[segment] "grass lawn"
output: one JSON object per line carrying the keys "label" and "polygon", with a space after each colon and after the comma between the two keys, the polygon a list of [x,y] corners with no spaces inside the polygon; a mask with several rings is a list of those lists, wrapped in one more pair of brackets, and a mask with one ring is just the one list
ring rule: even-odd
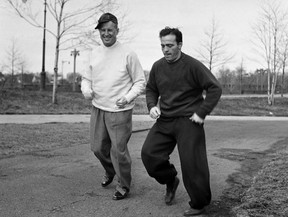
{"label": "grass lawn", "polygon": [[[41,91],[20,91],[7,90],[4,92],[0,92],[0,114],[90,114],[91,101],[85,100],[82,94],[78,92],[59,92],[57,95],[58,104],[52,104],[52,93],[47,91],[39,92]],[[267,104],[267,97],[247,97],[227,98],[223,96],[214,110],[210,115],[221,115],[228,116],[232,115],[241,116],[288,116],[288,98],[286,97],[281,98],[277,96],[274,107]],[[141,96],[135,100],[134,114],[148,114],[145,101],[145,97]]]}

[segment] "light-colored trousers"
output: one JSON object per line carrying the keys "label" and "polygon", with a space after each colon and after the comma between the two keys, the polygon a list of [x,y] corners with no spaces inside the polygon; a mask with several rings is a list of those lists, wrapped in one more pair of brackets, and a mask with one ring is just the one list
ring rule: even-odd
{"label": "light-colored trousers", "polygon": [[127,144],[131,136],[132,132],[132,110],[123,111],[119,112],[109,112],[101,110],[93,106],[91,113],[90,124],[90,135],[91,149],[95,155],[100,161],[105,170],[107,176],[112,177],[116,174],[118,180],[118,184],[117,188],[122,188],[124,187],[130,189],[131,181],[131,158],[128,149]]}

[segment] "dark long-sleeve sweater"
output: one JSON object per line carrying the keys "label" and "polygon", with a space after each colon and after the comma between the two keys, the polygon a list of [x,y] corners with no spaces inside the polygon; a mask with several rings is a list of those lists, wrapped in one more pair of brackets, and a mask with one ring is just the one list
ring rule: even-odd
{"label": "dark long-sleeve sweater", "polygon": [[[194,112],[200,117],[204,119],[214,108],[217,104],[221,96],[222,92],[221,86],[212,73],[200,62],[182,52],[180,59],[172,63],[169,63],[163,58],[154,63],[152,67],[146,89],[146,99],[148,110],[157,105],[160,96],[160,105],[161,115],[165,117],[176,117],[191,116]],[[206,90],[206,96],[204,100],[203,96],[203,91]]]}

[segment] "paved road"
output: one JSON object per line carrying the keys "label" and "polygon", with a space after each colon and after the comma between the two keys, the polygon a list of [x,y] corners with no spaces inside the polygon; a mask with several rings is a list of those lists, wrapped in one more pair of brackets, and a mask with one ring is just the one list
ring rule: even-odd
{"label": "paved road", "polygon": [[[68,123],[73,123],[89,122],[90,120],[90,115],[0,115],[0,124],[11,123],[19,124],[23,124],[56,123],[60,122],[59,123],[63,122]],[[215,120],[236,121],[234,120],[243,121],[253,121],[257,120],[268,121],[287,121],[288,117],[284,117],[264,116],[261,117],[257,116],[207,116],[206,120]],[[154,121],[147,115],[133,115],[133,121]]]}
{"label": "paved road", "polygon": [[[47,151],[21,155],[0,160],[0,216],[11,217],[96,217],[116,216],[131,217],[139,216],[144,217],[173,217],[182,216],[183,211],[188,208],[188,197],[184,189],[182,180],[176,196],[176,204],[167,207],[163,201],[165,187],[158,184],[147,175],[140,158],[141,147],[148,131],[136,131],[132,136],[129,144],[132,160],[133,181],[130,197],[122,201],[115,201],[111,200],[114,189],[115,183],[103,190],[99,185],[103,171],[98,162],[90,151],[89,144],[80,144],[76,146]],[[223,157],[223,155],[231,153],[236,156],[247,151],[259,153],[268,149],[279,140],[287,137],[288,118],[265,117],[226,117],[208,116],[206,124],[207,149],[211,176],[211,184],[213,199],[211,207],[215,210],[217,202],[221,203],[221,195],[228,186],[227,181],[228,177],[239,170],[240,166],[239,162]],[[58,122],[89,122],[89,115],[62,115],[58,116],[52,115],[0,115],[0,124],[11,123],[21,123],[30,124]],[[149,117],[145,116],[133,116],[134,123],[146,122],[150,126],[154,123]],[[171,156],[171,161],[175,164],[181,180],[180,165],[177,150]],[[208,217],[212,211],[208,209]]]}

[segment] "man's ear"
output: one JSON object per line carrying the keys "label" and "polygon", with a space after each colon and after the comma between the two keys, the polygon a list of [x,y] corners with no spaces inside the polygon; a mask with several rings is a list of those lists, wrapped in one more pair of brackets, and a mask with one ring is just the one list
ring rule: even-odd
{"label": "man's ear", "polygon": [[178,45],[179,50],[181,50],[183,43],[181,42],[179,42]]}

